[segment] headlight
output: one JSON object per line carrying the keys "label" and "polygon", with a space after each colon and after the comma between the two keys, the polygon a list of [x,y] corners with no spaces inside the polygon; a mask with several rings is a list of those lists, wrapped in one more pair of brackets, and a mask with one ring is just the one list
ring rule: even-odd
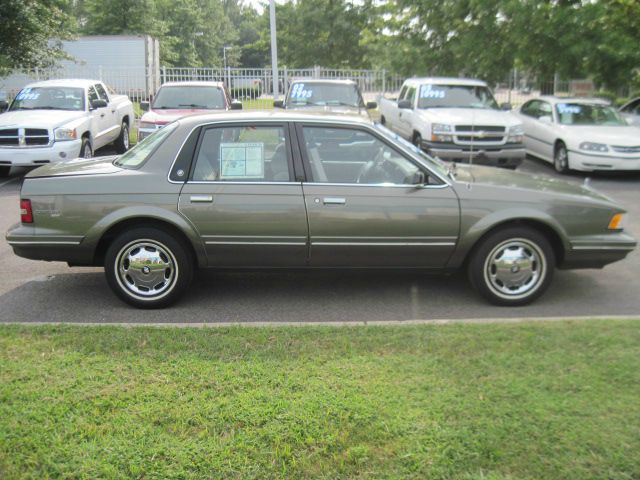
{"label": "headlight", "polygon": [[77,139],[77,133],[76,129],[64,128],[63,126],[62,128],[58,128],[54,130],[54,137],[55,141],[64,141],[73,140]]}
{"label": "headlight", "polygon": [[580,149],[583,150],[601,152],[607,152],[608,148],[606,144],[595,143],[591,142],[582,142],[579,146]]}
{"label": "headlight", "polygon": [[522,125],[516,125],[509,128],[507,142],[510,143],[522,143],[524,133],[524,129]]}
{"label": "headlight", "polygon": [[139,124],[139,128],[156,129],[157,127],[158,126],[154,123],[150,122],[140,122]]}
{"label": "headlight", "polygon": [[451,125],[435,123],[432,126],[432,131],[431,140],[435,142],[453,142],[453,137],[449,134],[454,131]]}

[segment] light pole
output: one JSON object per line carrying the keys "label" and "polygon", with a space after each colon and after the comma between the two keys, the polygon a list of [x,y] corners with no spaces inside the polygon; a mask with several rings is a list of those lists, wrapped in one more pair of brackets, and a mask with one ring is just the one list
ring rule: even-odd
{"label": "light pole", "polygon": [[270,0],[270,22],[271,44],[272,69],[273,87],[273,93],[274,101],[278,99],[279,94],[278,75],[277,48],[276,33],[275,0]]}

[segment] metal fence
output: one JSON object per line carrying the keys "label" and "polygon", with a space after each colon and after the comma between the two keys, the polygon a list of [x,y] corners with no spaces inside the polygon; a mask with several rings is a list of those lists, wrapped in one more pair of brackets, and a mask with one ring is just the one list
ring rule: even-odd
{"label": "metal fence", "polygon": [[[128,95],[133,101],[148,100],[163,83],[178,81],[221,81],[228,87],[233,98],[242,100],[246,109],[256,109],[273,108],[273,70],[264,68],[254,69],[211,67],[165,67],[155,70],[143,66],[137,67],[108,68],[68,65],[63,67],[19,72],[0,80],[0,92],[10,99],[28,83],[41,80],[65,78],[85,78],[101,80],[117,92]],[[296,78],[337,79],[350,79],[357,82],[366,101],[378,99],[381,95],[396,96],[405,78],[384,70],[342,69],[328,69],[320,67],[302,69],[280,69],[278,73],[278,89],[281,96],[291,80]],[[593,84],[588,80],[561,81],[557,78],[547,81],[529,78],[514,70],[505,81],[492,86],[497,101],[518,106],[530,98],[542,94],[571,95],[587,95],[593,93]]]}

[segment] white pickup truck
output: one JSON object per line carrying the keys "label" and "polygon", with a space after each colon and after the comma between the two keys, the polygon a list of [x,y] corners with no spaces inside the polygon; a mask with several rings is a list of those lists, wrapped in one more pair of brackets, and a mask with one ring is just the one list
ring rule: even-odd
{"label": "white pickup truck", "polygon": [[[525,158],[522,123],[511,113],[500,109],[486,83],[478,80],[434,77],[430,78],[413,78],[405,81],[397,99],[380,98],[381,123],[434,156],[447,160],[467,163],[471,161],[475,163],[515,169]],[[502,109],[511,109],[506,103]]]}
{"label": "white pickup truck", "polygon": [[124,153],[129,148],[129,129],[134,119],[133,106],[127,96],[113,94],[101,81],[68,79],[44,81],[28,85],[17,94],[10,106],[5,102],[0,102],[0,112],[8,108],[5,113],[0,114],[0,177],[7,176],[12,166],[37,166],[79,157],[90,158],[95,150],[113,142],[117,153]]}

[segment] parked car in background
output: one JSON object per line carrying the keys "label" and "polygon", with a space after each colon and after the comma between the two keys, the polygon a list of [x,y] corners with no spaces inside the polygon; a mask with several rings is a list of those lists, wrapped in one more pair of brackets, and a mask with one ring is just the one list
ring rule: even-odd
{"label": "parked car in background", "polygon": [[242,109],[242,103],[231,99],[230,95],[222,82],[208,82],[195,81],[191,82],[173,82],[165,83],[158,91],[152,103],[145,101],[141,102],[141,109],[145,112],[140,120],[138,132],[138,141],[143,139],[160,128],[183,116],[190,115],[218,110],[222,111]]}
{"label": "parked car in background", "polygon": [[167,306],[187,290],[195,268],[396,268],[427,272],[466,269],[473,284],[486,299],[500,305],[521,305],[533,301],[548,287],[555,268],[597,268],[622,259],[636,247],[636,241],[622,230],[623,207],[587,187],[552,179],[479,166],[452,166],[430,157],[383,126],[356,117],[308,115],[290,112],[248,112],[184,117],[148,137],[124,155],[93,160],[79,160],[39,168],[26,175],[20,194],[21,222],[8,230],[7,240],[17,255],[31,259],[62,261],[79,266],[104,266],[110,288],[123,300],[137,307],[152,308]]}
{"label": "parked car in background", "polygon": [[304,79],[291,80],[288,90],[283,101],[274,101],[274,107],[292,110],[303,110],[307,112],[329,112],[337,114],[354,114],[369,118],[368,109],[377,108],[377,102],[369,102],[365,103],[357,83],[352,80]]}
{"label": "parked car in background", "polygon": [[527,153],[552,163],[558,172],[564,173],[570,170],[591,171],[640,170],[640,128],[629,125],[619,113],[605,101],[597,99],[549,97],[535,98],[523,104],[517,112],[524,125],[525,135],[525,146]]}
{"label": "parked car in background", "polygon": [[390,99],[380,98],[381,123],[390,129],[432,155],[444,160],[504,167],[514,169],[526,158],[522,141],[523,130],[521,121],[507,111],[511,106],[504,103],[501,110],[486,83],[481,80],[433,77],[429,78],[412,78],[405,81],[400,91],[399,97]]}
{"label": "parked car in background", "polygon": [[129,148],[129,129],[134,119],[133,106],[127,96],[113,94],[101,81],[91,80],[63,79],[39,82],[28,85],[17,94],[6,112],[0,115],[0,176],[6,176],[12,166],[38,166],[79,157],[90,158],[95,150],[112,143],[118,153],[123,153]]}
{"label": "parked car in background", "polygon": [[640,97],[631,100],[622,106],[619,110],[622,115],[627,121],[630,125],[640,126]]}

